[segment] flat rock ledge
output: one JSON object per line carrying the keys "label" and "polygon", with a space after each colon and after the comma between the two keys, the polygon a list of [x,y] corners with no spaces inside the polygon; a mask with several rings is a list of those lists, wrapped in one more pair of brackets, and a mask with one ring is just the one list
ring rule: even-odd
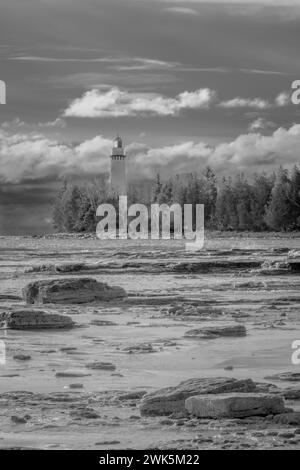
{"label": "flat rock ledge", "polygon": [[167,415],[178,412],[185,412],[185,400],[191,396],[212,394],[233,393],[233,392],[250,393],[256,391],[256,384],[250,379],[240,379],[220,377],[214,378],[194,378],[181,382],[178,386],[165,388],[152,392],[146,394],[143,398],[140,404],[140,412],[142,416]]}
{"label": "flat rock ledge", "polygon": [[45,312],[40,310],[34,310],[25,309],[9,312],[2,312],[0,315],[0,328],[7,329],[23,330],[28,329],[28,330],[39,329],[60,329],[65,328],[65,329],[74,327],[75,324],[71,318],[67,316],[58,314]]}
{"label": "flat rock ledge", "polygon": [[233,337],[246,336],[246,330],[245,326],[237,323],[238,324],[234,324],[215,326],[205,326],[198,328],[192,329],[187,331],[184,336],[188,338],[212,339],[219,337]]}
{"label": "flat rock ledge", "polygon": [[115,299],[121,299],[127,296],[125,290],[119,287],[113,287],[106,284],[99,282],[92,278],[67,278],[61,279],[48,280],[41,280],[30,283],[22,289],[23,298],[27,304],[45,304],[49,303],[60,304],[76,304],[87,303],[95,301],[109,301]]}
{"label": "flat rock ledge", "polygon": [[279,381],[296,382],[300,382],[300,372],[282,372],[280,373],[265,377],[266,380]]}
{"label": "flat rock ledge", "polygon": [[244,418],[252,416],[263,416],[281,414],[285,411],[284,401],[281,397],[267,394],[255,393],[230,393],[228,394],[204,395],[189,397],[185,402],[185,409],[191,414],[199,418],[211,418],[215,419],[220,418]]}

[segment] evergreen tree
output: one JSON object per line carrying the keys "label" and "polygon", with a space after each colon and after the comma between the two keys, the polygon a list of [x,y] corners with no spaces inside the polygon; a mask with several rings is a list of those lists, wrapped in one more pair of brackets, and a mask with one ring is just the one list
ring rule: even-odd
{"label": "evergreen tree", "polygon": [[251,203],[253,196],[252,189],[247,180],[243,174],[240,174],[236,176],[232,190],[235,203],[235,209],[236,215],[235,222],[236,224],[234,228],[237,230],[251,230],[253,226],[253,223],[251,211]]}
{"label": "evergreen tree", "polygon": [[286,231],[291,227],[292,223],[292,219],[290,197],[290,181],[288,177],[288,172],[281,167],[280,167],[276,174],[276,177],[274,185],[272,189],[270,202],[268,204],[266,208],[265,216],[265,220],[269,228],[278,231]]}
{"label": "evergreen tree", "polygon": [[270,199],[271,195],[272,188],[274,183],[274,176],[269,177],[264,174],[255,174],[254,177],[254,182],[252,186],[252,198],[250,203],[251,209],[252,225],[252,229],[256,231],[261,231],[267,229],[267,225],[265,219],[265,209]]}
{"label": "evergreen tree", "polygon": [[230,179],[223,178],[222,182],[217,194],[215,214],[215,223],[216,227],[220,230],[232,230],[236,228],[237,222],[235,203],[233,192]]}
{"label": "evergreen tree", "polygon": [[298,167],[294,166],[291,173],[290,184],[290,191],[289,198],[291,205],[291,224],[294,229],[300,229],[300,171]]}
{"label": "evergreen tree", "polygon": [[64,200],[64,196],[67,190],[67,182],[64,178],[63,183],[61,188],[60,188],[56,197],[53,204],[53,209],[52,216],[53,224],[54,228],[58,231],[64,231],[66,230],[64,222],[65,215],[64,210],[64,206],[63,202]]}
{"label": "evergreen tree", "polygon": [[162,186],[159,173],[157,173],[156,178],[156,179],[153,190],[152,202],[157,202],[159,199],[162,188]]}
{"label": "evergreen tree", "polygon": [[203,172],[204,180],[204,191],[205,197],[204,201],[205,209],[205,221],[206,225],[210,226],[214,220],[217,195],[217,179],[215,174],[211,168],[208,165]]}

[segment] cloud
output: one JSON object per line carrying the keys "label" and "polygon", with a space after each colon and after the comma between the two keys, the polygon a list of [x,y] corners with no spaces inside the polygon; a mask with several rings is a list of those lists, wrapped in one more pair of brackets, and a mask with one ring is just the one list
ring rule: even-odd
{"label": "cloud", "polygon": [[119,62],[119,65],[114,65],[109,67],[110,69],[119,71],[144,70],[159,70],[177,68],[180,64],[176,62],[169,62],[155,59],[137,58],[131,59],[124,59],[115,62]]}
{"label": "cloud", "polygon": [[38,127],[43,127],[63,128],[66,126],[66,122],[61,118],[57,118],[52,121],[42,122],[40,122],[38,123]]}
{"label": "cloud", "polygon": [[225,108],[251,108],[261,110],[267,109],[273,107],[283,107],[291,104],[291,100],[290,93],[284,91],[279,94],[275,99],[273,103],[265,99],[259,98],[244,98],[238,97],[228,100],[219,102],[219,106]]}
{"label": "cloud", "polygon": [[265,130],[276,127],[276,125],[274,122],[266,120],[265,118],[258,118],[251,123],[250,122],[249,129],[248,127],[249,132],[256,132],[261,130]]}
{"label": "cloud", "polygon": [[39,180],[44,179],[51,180],[65,176],[90,176],[101,173],[109,169],[109,157],[111,150],[111,140],[98,136],[92,139],[85,141],[78,145],[72,146],[71,144],[61,143],[37,133],[22,133],[10,135],[5,131],[0,131],[0,181],[4,183],[16,183],[24,181]]}
{"label": "cloud", "polygon": [[168,7],[170,8],[166,8],[163,10],[172,13],[186,15],[199,15],[199,12],[196,10],[191,8],[183,7]]}
{"label": "cloud", "polygon": [[73,101],[64,112],[64,116],[69,117],[109,118],[114,117],[137,116],[177,116],[182,110],[191,109],[207,109],[215,98],[215,92],[207,88],[200,89],[190,92],[186,91],[179,94],[174,98],[167,97],[156,93],[134,93],[114,87],[107,91],[103,91],[95,89],[86,92],[79,98]]}
{"label": "cloud", "polygon": [[182,111],[189,110],[210,109],[214,103],[219,107],[227,109],[233,109],[248,108],[258,110],[263,110],[274,107],[280,107],[288,105],[290,101],[289,95],[285,92],[277,96],[273,102],[262,98],[249,98],[237,97],[227,100],[217,102],[217,92],[208,88],[203,88],[193,91],[185,91],[180,93],[174,97],[169,97],[156,93],[141,92],[137,93],[116,87],[111,88],[106,85],[87,91],[79,98],[72,101],[62,114],[66,117],[97,118],[139,117],[156,116],[178,116]]}
{"label": "cloud", "polygon": [[300,124],[295,124],[288,129],[278,128],[270,136],[264,136],[258,132],[243,134],[230,142],[225,142],[212,147],[203,142],[188,141],[169,146],[157,148],[151,148],[136,145],[130,146],[132,170],[136,172],[140,169],[144,176],[153,176],[158,172],[167,175],[183,172],[198,171],[208,164],[220,172],[228,172],[232,174],[239,171],[256,171],[258,167],[265,169],[271,169],[279,165],[288,166],[299,162],[298,154],[300,143]]}
{"label": "cloud", "polygon": [[13,129],[34,127],[45,128],[63,128],[67,125],[66,124],[64,120],[60,118],[57,118],[52,121],[43,122],[39,122],[36,124],[31,124],[23,121],[18,117],[10,121],[5,121],[0,127],[3,129]]}
{"label": "cloud", "polygon": [[[201,170],[204,166],[210,165],[220,172],[255,171],[260,167],[264,169],[273,168],[278,165],[288,166],[299,162],[300,132],[300,124],[295,124],[288,129],[278,128],[270,135],[266,136],[256,132],[242,134],[230,142],[223,142],[213,147],[201,141],[188,140],[165,146],[153,148],[139,142],[129,144],[126,150],[128,158],[128,172],[131,177],[152,177],[158,172],[166,176],[172,174]],[[44,180],[53,181],[64,176],[93,177],[109,170],[112,141],[100,135],[76,145],[62,143],[39,134],[20,134],[10,135],[6,131],[0,130],[0,180],[2,184]]]}
{"label": "cloud", "polygon": [[220,102],[218,106],[225,108],[241,108],[245,107],[257,109],[266,109],[270,107],[270,103],[268,101],[261,98],[254,98],[252,99],[237,97],[232,99]]}
{"label": "cloud", "polygon": [[23,127],[26,126],[26,123],[19,118],[17,117],[11,121],[7,121],[3,122],[1,126],[3,129],[7,129],[12,127],[17,128]]}
{"label": "cloud", "polygon": [[280,107],[287,106],[285,105],[291,104],[291,94],[287,92],[282,92],[277,96],[275,100],[275,104]]}
{"label": "cloud", "polygon": [[139,57],[113,56],[96,57],[92,58],[82,57],[57,57],[47,56],[25,55],[21,55],[17,56],[9,57],[9,60],[13,61],[46,62],[60,62],[67,63],[65,62],[102,63],[108,65],[111,69],[118,70],[156,70],[173,68],[179,65],[177,62],[171,62],[154,59]]}
{"label": "cloud", "polygon": [[9,57],[9,60],[14,61],[18,61],[41,62],[82,62],[87,63],[92,62],[90,63],[96,62],[96,63],[100,62],[105,62],[109,63],[114,62],[118,62],[123,59],[121,59],[106,57],[89,58],[83,57],[58,57],[46,56],[26,55],[21,55],[17,56]]}
{"label": "cloud", "polygon": [[287,74],[289,73],[280,71],[274,70],[267,70],[251,68],[249,69],[245,68],[241,68],[240,71],[244,73],[256,74],[261,75],[289,75]]}

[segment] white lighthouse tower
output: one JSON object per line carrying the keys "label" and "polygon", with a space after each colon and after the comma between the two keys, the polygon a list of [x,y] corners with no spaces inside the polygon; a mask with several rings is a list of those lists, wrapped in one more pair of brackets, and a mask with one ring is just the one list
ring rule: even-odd
{"label": "white lighthouse tower", "polygon": [[124,151],[123,144],[121,137],[119,135],[113,140],[113,145],[111,159],[111,191],[118,195],[127,195],[127,185],[126,162],[126,156]]}

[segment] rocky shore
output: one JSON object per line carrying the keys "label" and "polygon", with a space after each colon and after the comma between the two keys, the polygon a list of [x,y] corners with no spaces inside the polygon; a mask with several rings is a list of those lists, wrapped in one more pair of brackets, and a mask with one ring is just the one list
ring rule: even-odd
{"label": "rocky shore", "polygon": [[139,242],[118,245],[89,238],[60,237],[54,238],[0,238],[0,341],[2,346],[0,360],[0,448],[110,448],[213,449],[300,448],[300,366],[292,362],[293,342],[300,339],[299,316],[300,310],[299,243],[296,238],[245,239],[233,241],[224,239],[211,240],[200,253],[190,253],[173,241],[147,244]]}

